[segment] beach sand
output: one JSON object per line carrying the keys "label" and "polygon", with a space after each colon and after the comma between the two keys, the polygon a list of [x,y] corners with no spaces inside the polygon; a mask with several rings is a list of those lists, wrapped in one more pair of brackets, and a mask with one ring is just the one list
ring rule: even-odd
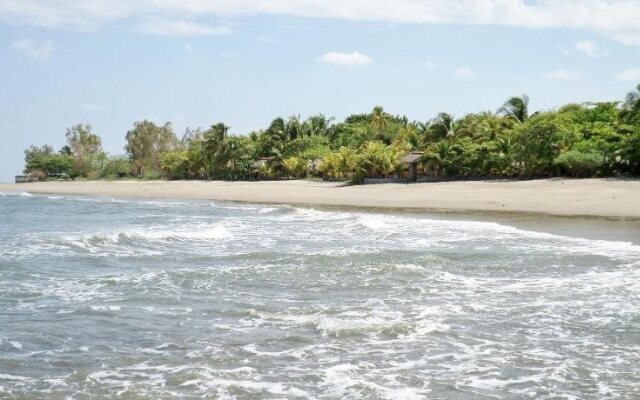
{"label": "beach sand", "polygon": [[523,181],[465,181],[407,184],[347,185],[329,182],[297,181],[226,182],[218,181],[102,181],[44,182],[21,184],[0,184],[0,192],[13,191],[36,193],[97,196],[223,200],[262,203],[409,209],[431,211],[472,212],[503,212],[627,220],[640,220],[640,180],[592,179],[546,179]]}
{"label": "beach sand", "polygon": [[44,182],[21,184],[0,184],[0,191],[17,191],[34,193],[65,194],[96,196],[197,199],[238,201],[260,203],[297,204],[335,206],[368,207],[464,212],[493,211],[520,213],[537,213],[546,215],[640,220],[640,180],[588,179],[571,180],[567,179],[544,179],[525,181],[465,181],[409,184],[386,184],[349,186],[338,183],[303,181],[226,182],[214,181],[90,181],[68,182]]}

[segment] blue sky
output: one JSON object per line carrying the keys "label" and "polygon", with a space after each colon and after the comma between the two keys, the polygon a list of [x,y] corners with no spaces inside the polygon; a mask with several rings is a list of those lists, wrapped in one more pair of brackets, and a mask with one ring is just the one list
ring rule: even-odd
{"label": "blue sky", "polygon": [[368,111],[376,105],[383,105],[388,112],[405,114],[411,119],[426,121],[442,110],[460,116],[471,111],[496,110],[507,97],[527,93],[534,110],[551,108],[564,103],[603,100],[621,100],[640,80],[640,1],[583,0],[579,1],[465,0],[376,0],[360,1],[276,0],[267,2],[255,0],[140,0],[135,2],[120,0],[0,0],[0,181],[10,181],[22,168],[23,149],[31,144],[63,146],[66,127],[79,122],[90,123],[103,140],[104,149],[113,154],[123,152],[124,136],[135,120],[171,121],[179,136],[188,127],[208,126],[222,120],[237,134],[266,127],[274,117],[298,114],[304,117],[319,112],[342,119],[348,114]]}

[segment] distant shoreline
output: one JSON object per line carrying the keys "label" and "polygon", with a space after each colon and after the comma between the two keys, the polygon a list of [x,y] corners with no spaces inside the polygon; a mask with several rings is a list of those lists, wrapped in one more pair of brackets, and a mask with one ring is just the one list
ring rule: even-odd
{"label": "distant shoreline", "polygon": [[533,214],[594,219],[623,220],[640,220],[640,180],[596,179],[545,179],[525,181],[497,180],[485,181],[463,181],[409,184],[389,184],[346,186],[339,183],[302,181],[270,181],[248,182],[202,181],[105,181],[45,182],[18,184],[0,184],[0,192],[14,191],[35,193],[140,198],[172,198],[251,202],[255,203],[397,209],[436,212],[488,212]]}

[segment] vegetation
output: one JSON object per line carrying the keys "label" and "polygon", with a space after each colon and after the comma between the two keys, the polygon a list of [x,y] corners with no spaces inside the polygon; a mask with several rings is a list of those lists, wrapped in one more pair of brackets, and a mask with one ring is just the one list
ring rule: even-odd
{"label": "vegetation", "polygon": [[640,175],[640,85],[622,101],[566,105],[557,109],[530,113],[528,96],[511,97],[495,112],[472,113],[459,118],[443,112],[427,122],[409,121],[407,117],[389,114],[381,107],[375,107],[371,113],[350,115],[342,123],[318,114],[304,120],[297,116],[274,119],[266,129],[242,135],[230,135],[228,126],[220,121],[207,129],[188,129],[179,140],[169,122],[161,126],[146,120],[138,122],[126,134],[125,156],[109,156],[102,150],[100,137],[92,131],[90,125],[79,124],[67,129],[67,145],[56,153],[51,146],[31,147],[25,151],[25,172],[42,177],[69,178],[113,178],[122,177],[182,179],[281,179],[316,177],[324,179],[361,181],[365,178],[402,177],[406,172],[401,158],[409,151],[422,151],[419,171],[430,177],[452,179],[474,177],[528,178],[558,176],[583,177]]}

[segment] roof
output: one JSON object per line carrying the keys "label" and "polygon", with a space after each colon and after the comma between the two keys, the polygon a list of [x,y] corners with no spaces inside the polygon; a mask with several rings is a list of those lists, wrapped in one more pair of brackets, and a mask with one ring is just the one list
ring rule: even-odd
{"label": "roof", "polygon": [[273,157],[262,157],[255,161],[252,165],[252,167],[257,169],[261,168],[266,165],[267,162],[272,160],[276,158],[272,156]]}
{"label": "roof", "polygon": [[413,151],[408,153],[400,160],[404,163],[416,163],[420,161],[423,155],[423,152],[417,151]]}

